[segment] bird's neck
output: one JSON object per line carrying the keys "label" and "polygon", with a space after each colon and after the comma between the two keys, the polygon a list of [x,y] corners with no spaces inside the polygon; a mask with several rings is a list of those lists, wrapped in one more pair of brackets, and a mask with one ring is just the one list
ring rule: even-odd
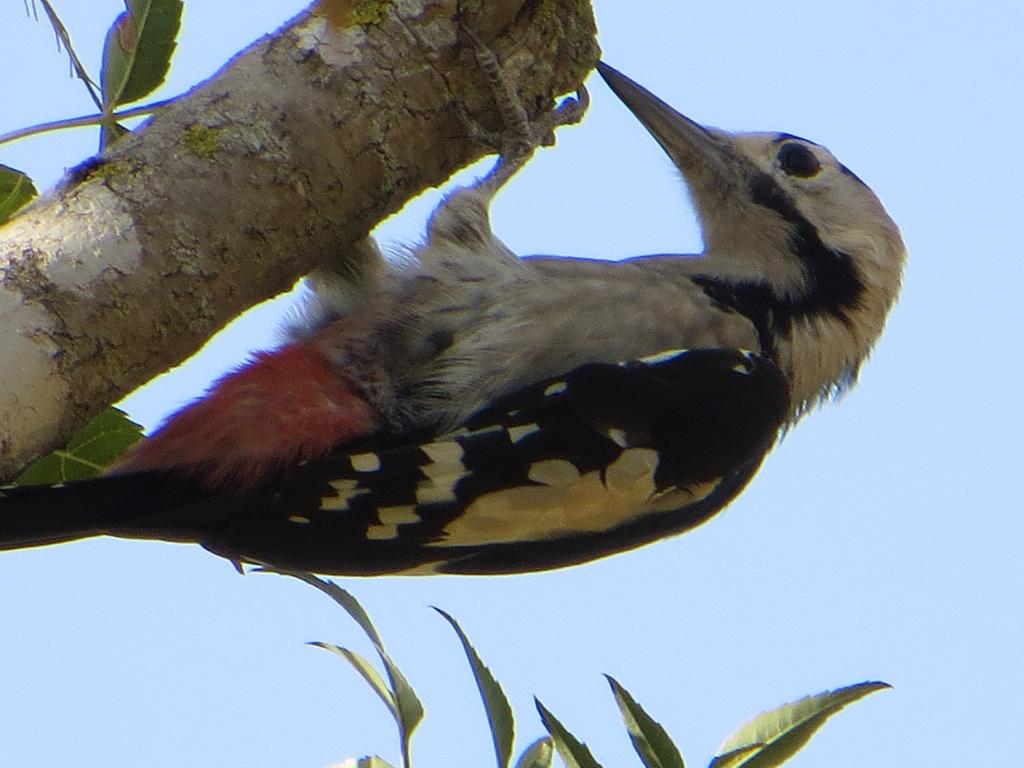
{"label": "bird's neck", "polygon": [[858,370],[879,336],[895,296],[888,283],[864,274],[856,265],[862,262],[840,251],[815,253],[813,259],[778,259],[755,268],[749,255],[710,253],[689,262],[685,268],[693,273],[690,277],[719,303],[747,317],[757,330],[762,352],[774,358],[791,381],[795,418],[821,401],[840,393],[855,382]]}

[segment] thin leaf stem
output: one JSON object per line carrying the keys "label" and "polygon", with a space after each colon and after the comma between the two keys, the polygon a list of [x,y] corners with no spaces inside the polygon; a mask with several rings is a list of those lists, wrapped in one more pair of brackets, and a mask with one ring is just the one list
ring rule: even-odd
{"label": "thin leaf stem", "polygon": [[148,114],[156,111],[175,101],[177,97],[163,100],[106,115],[100,113],[42,123],[13,131],[0,135],[0,145],[41,133],[58,130],[102,124],[112,118],[117,121],[128,118]]}

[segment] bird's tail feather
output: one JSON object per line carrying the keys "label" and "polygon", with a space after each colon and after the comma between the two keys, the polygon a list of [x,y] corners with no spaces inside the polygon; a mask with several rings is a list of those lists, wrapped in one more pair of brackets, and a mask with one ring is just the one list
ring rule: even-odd
{"label": "bird's tail feather", "polygon": [[52,486],[12,486],[0,488],[0,551],[52,544],[103,535],[200,542],[219,516],[215,513],[212,520],[208,493],[189,483],[153,473],[139,473],[104,477]]}

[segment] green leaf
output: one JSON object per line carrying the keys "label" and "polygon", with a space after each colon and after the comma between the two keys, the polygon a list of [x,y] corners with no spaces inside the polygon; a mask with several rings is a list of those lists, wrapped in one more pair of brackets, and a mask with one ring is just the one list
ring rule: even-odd
{"label": "green leaf", "polygon": [[368,637],[378,652],[383,651],[383,642],[367,613],[353,595],[330,580],[323,580],[308,572],[274,568],[270,570],[296,578],[314,587],[325,594],[346,611]]}
{"label": "green leaf", "polygon": [[0,164],[0,224],[6,221],[18,210],[38,195],[37,191],[29,177],[16,169]]}
{"label": "green leaf", "polygon": [[381,652],[381,658],[391,683],[399,714],[398,724],[400,731],[403,755],[407,766],[412,735],[424,716],[424,709],[420,700],[405,677],[389,657]]}
{"label": "green leaf", "polygon": [[141,438],[141,426],[131,421],[121,410],[109,407],[98,415],[77,433],[73,437],[65,449],[56,451],[38,460],[25,469],[16,479],[16,484],[56,484],[74,480],[90,479],[99,475],[131,446]]}
{"label": "green leaf", "polygon": [[175,39],[179,30],[183,4],[181,0],[127,0],[128,9],[117,17],[106,35],[101,74],[101,87],[105,111],[109,112],[116,106],[137,101],[152,92],[163,82],[169,68],[170,60],[176,45]]}
{"label": "green leaf", "polygon": [[586,746],[574,737],[550,711],[546,709],[540,701],[535,698],[535,703],[541,718],[542,723],[551,736],[555,747],[567,768],[601,768]]}
{"label": "green leaf", "polygon": [[542,737],[533,742],[522,754],[516,763],[515,768],[550,768],[552,764],[554,755],[554,750],[552,740],[547,737]]}
{"label": "green leaf", "polygon": [[[410,744],[413,733],[423,718],[424,709],[417,695],[400,670],[387,653],[380,636],[373,625],[368,615],[354,596],[330,580],[323,580],[308,572],[279,568],[266,567],[259,570],[278,573],[298,579],[320,590],[346,611],[370,639],[385,669],[389,684],[386,688],[393,698],[394,706],[389,706],[399,731],[404,765],[408,767],[410,763]],[[369,681],[362,669],[357,665],[360,672]]]}
{"label": "green leaf", "polygon": [[646,768],[685,768],[681,754],[661,725],[650,717],[632,697],[613,677],[606,675],[635,749]]}
{"label": "green leaf", "polygon": [[827,719],[849,704],[876,691],[891,687],[884,682],[865,682],[806,697],[760,714],[737,729],[721,746],[718,755],[711,761],[710,768],[771,768],[782,764],[802,748]]}
{"label": "green leaf", "polygon": [[394,697],[388,684],[379,673],[367,659],[354,651],[328,643],[317,641],[308,644],[327,650],[340,656],[348,661],[378,695],[394,718],[398,718],[397,706]]}
{"label": "green leaf", "polygon": [[512,758],[514,735],[514,716],[508,700],[499,684],[482,661],[458,623],[452,616],[443,610],[435,607],[436,611],[449,622],[459,637],[468,660],[485,709],[492,737],[498,768],[507,768]]}

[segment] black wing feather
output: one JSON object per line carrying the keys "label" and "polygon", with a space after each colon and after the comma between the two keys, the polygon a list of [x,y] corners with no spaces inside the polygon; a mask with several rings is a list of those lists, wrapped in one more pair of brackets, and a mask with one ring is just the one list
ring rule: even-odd
{"label": "black wing feather", "polygon": [[[459,433],[435,439],[459,444],[461,471],[450,501],[418,503],[411,486],[428,478],[423,468],[434,462],[425,450],[403,442],[409,437],[382,435],[355,447],[379,457],[380,473],[340,472],[354,449],[335,459],[329,476],[354,478],[359,491],[344,510],[309,511],[309,497],[294,498],[295,489],[316,487],[325,467],[314,462],[280,484],[280,496],[261,514],[250,514],[204,544],[215,551],[236,558],[276,562],[323,572],[365,575],[412,571],[478,574],[519,572],[563,567],[628,549],[698,526],[733,499],[753,476],[790,413],[787,381],[772,361],[736,350],[691,350],[658,362],[584,365],[565,376],[519,390],[475,415]],[[583,474],[605,469],[629,447],[655,449],[660,459],[653,479],[658,492],[710,482],[709,490],[683,506],[624,519],[620,525],[556,535],[445,545],[447,532],[484,496],[539,484],[530,479],[531,467],[542,461],[568,461]],[[375,538],[368,535],[379,523],[377,509],[411,505],[412,513],[387,536]],[[287,508],[311,521],[298,525],[287,521]],[[537,427],[513,440],[515,428]],[[516,524],[531,515],[530,508],[521,509]]]}

